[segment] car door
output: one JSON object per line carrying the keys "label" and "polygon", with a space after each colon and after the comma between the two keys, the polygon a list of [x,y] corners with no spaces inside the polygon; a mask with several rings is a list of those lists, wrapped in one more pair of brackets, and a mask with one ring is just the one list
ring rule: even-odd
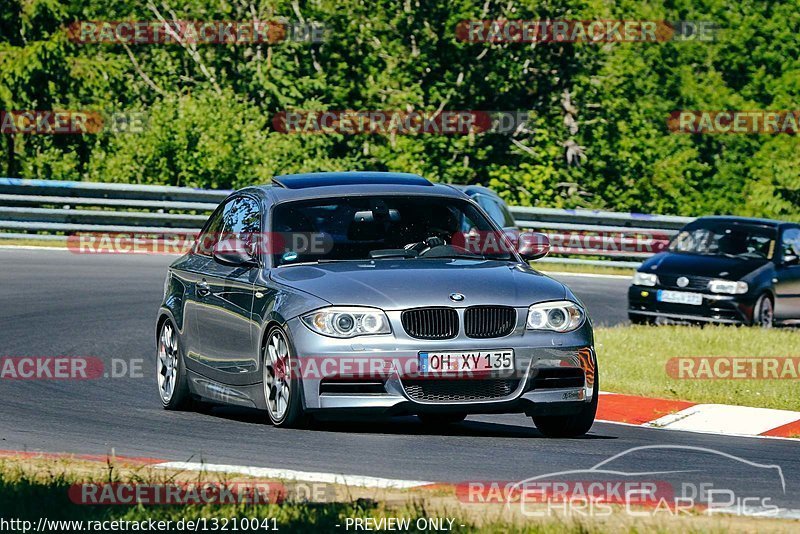
{"label": "car door", "polygon": [[782,230],[779,243],[780,258],[776,258],[776,275],[774,283],[775,295],[775,319],[780,321],[796,319],[800,321],[800,227],[789,227]]}
{"label": "car door", "polygon": [[[258,329],[253,323],[254,283],[260,267],[226,265],[213,258],[213,247],[221,238],[235,236],[248,243],[256,243],[261,231],[261,212],[259,200],[243,195],[231,199],[220,210],[220,224],[212,225],[215,233],[201,236],[202,253],[209,259],[196,285],[195,292],[196,303],[194,319],[195,341],[193,355],[194,361],[188,365],[211,379],[228,384],[241,385],[253,383],[258,380],[258,359],[256,338]],[[257,247],[253,247],[254,255],[258,256]]]}

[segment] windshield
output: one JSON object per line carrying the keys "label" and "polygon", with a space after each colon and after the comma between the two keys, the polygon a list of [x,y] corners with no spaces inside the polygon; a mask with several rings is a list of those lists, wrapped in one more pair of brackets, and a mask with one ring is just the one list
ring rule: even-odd
{"label": "windshield", "polygon": [[440,258],[457,258],[509,260],[516,259],[509,251],[510,247],[478,208],[469,202],[456,198],[426,196],[386,195],[315,199],[279,204],[274,208],[272,218],[272,231],[282,236],[283,246],[273,254],[273,265],[277,266],[315,261],[375,260],[393,258],[414,260]]}
{"label": "windshield", "polygon": [[669,245],[670,252],[687,253],[740,258],[771,259],[774,252],[776,233],[775,229],[758,226],[752,226],[730,223],[717,223],[698,226],[690,226],[680,232]]}

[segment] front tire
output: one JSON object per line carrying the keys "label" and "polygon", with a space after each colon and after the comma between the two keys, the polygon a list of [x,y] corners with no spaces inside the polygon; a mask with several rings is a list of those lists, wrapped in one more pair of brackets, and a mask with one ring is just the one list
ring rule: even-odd
{"label": "front tire", "polygon": [[570,438],[583,436],[590,430],[594,422],[598,405],[599,397],[599,375],[595,361],[595,379],[593,389],[593,396],[590,403],[581,408],[580,412],[574,415],[548,416],[533,416],[532,418],[536,427],[545,437],[552,438]]}
{"label": "front tire", "polygon": [[159,393],[163,408],[169,410],[185,410],[192,408],[192,399],[188,387],[187,374],[181,353],[180,342],[175,328],[171,320],[167,319],[161,325],[158,338],[156,367],[157,371],[157,381]]}
{"label": "front tire", "polygon": [[768,294],[763,294],[757,301],[754,308],[753,325],[768,329],[774,327],[774,312],[772,300]]}
{"label": "front tire", "polygon": [[300,377],[296,376],[295,367],[292,362],[295,356],[287,335],[280,326],[273,326],[269,331],[262,352],[262,365],[264,393],[268,416],[273,425],[277,427],[296,428],[304,425],[306,421],[304,410],[302,405]]}

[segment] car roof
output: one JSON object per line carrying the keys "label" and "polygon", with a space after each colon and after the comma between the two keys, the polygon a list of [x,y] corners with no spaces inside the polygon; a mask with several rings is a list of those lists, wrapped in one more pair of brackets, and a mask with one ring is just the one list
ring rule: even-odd
{"label": "car roof", "polygon": [[272,184],[249,187],[240,191],[267,197],[273,202],[281,202],[285,200],[300,200],[331,196],[382,194],[406,194],[455,197],[464,199],[464,194],[448,185],[433,183],[418,175],[406,173],[363,171],[351,171],[349,172],[327,172],[285,175],[275,177]]}
{"label": "car roof", "polygon": [[773,227],[777,227],[789,223],[782,221],[770,219],[733,216],[703,216],[705,217],[700,217],[688,224],[691,225],[695,225],[704,222],[712,222],[736,224],[746,224]]}
{"label": "car roof", "polygon": [[493,190],[484,186],[478,185],[461,185],[451,184],[451,188],[452,187],[461,191],[470,196],[478,194],[485,194],[500,199],[499,195]]}
{"label": "car roof", "polygon": [[418,175],[407,173],[375,172],[320,172],[312,173],[283,175],[274,177],[272,181],[276,185],[290,189],[302,189],[314,187],[357,185],[409,185],[430,186],[434,185],[429,181]]}

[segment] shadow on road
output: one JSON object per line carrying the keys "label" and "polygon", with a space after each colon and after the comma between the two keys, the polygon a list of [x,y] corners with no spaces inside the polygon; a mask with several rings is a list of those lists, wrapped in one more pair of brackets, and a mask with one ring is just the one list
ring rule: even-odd
{"label": "shadow on road", "polygon": [[[320,421],[313,421],[309,428],[301,431],[309,431],[357,434],[416,435],[481,437],[516,438],[529,438],[547,439],[532,425],[528,426],[472,420],[468,419],[461,423],[432,427],[424,425],[415,416],[397,416],[399,417],[363,418],[347,420],[328,419]],[[244,423],[270,426],[265,413],[254,409],[221,406],[208,408],[201,416],[211,417],[236,421]],[[584,440],[605,439],[617,439],[616,436],[592,433],[576,439]]]}

